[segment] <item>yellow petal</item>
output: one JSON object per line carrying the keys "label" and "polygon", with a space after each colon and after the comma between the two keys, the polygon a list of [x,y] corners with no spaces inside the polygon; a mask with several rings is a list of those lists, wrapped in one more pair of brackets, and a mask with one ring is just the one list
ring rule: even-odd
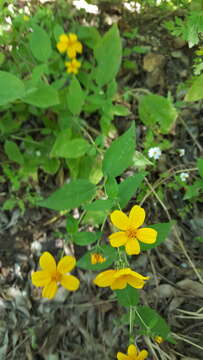
{"label": "yellow petal", "polygon": [[75,266],[76,262],[75,257],[68,255],[70,256],[66,256],[62,258],[59,262],[57,266],[57,271],[61,273],[62,274],[66,274],[66,273],[71,271]]}
{"label": "yellow petal", "polygon": [[141,289],[142,287],[143,289],[144,284],[144,280],[139,279],[132,276],[128,276],[126,280],[129,285],[135,288]]}
{"label": "yellow petal", "polygon": [[117,270],[114,276],[115,279],[121,277],[119,276],[127,275],[131,274],[133,271],[129,268],[124,268],[120,270]]}
{"label": "yellow petal", "polygon": [[75,48],[77,52],[81,54],[82,52],[82,45],[78,40],[75,44]]}
{"label": "yellow petal", "polygon": [[138,273],[134,271],[129,268],[123,268],[125,269],[117,270],[114,276],[115,279],[121,276],[126,275],[132,276],[139,279],[144,280],[148,280],[149,278],[150,277],[145,277]]}
{"label": "yellow petal", "polygon": [[65,34],[61,34],[59,37],[60,42],[64,42],[68,43],[69,41],[69,39],[67,35]]}
{"label": "yellow petal", "polygon": [[126,286],[127,285],[126,276],[122,276],[114,280],[112,284],[111,285],[111,289],[113,290],[120,289],[124,289]]}
{"label": "yellow petal", "polygon": [[129,220],[126,214],[119,210],[116,210],[110,215],[111,221],[115,227],[116,226],[119,229],[123,230],[127,230],[129,227]]}
{"label": "yellow petal", "polygon": [[56,271],[56,263],[54,257],[48,252],[44,252],[40,258],[39,264],[42,269],[47,271],[48,272],[52,273]]}
{"label": "yellow petal", "polygon": [[57,291],[57,285],[56,281],[51,281],[51,282],[47,284],[44,288],[42,293],[42,297],[49,298],[47,299],[52,299],[55,295]]}
{"label": "yellow petal", "polygon": [[109,238],[110,243],[112,247],[119,247],[125,245],[128,240],[128,238],[126,234],[124,233],[126,232],[117,232],[115,233],[110,235]]}
{"label": "yellow petal", "polygon": [[131,356],[137,356],[138,353],[137,350],[136,346],[134,344],[130,344],[132,345],[129,345],[128,350],[128,355]]}
{"label": "yellow petal", "polygon": [[117,355],[117,360],[129,360],[129,357],[126,355],[120,352],[118,352]]}
{"label": "yellow petal", "polygon": [[137,360],[145,360],[147,358],[148,354],[148,352],[146,350],[142,350],[139,354],[137,358]]}
{"label": "yellow petal", "polygon": [[136,255],[140,253],[140,246],[138,241],[136,240],[138,239],[131,239],[129,240],[128,240],[125,246],[126,251],[128,255]]}
{"label": "yellow petal", "polygon": [[133,206],[130,212],[129,216],[130,226],[136,229],[141,226],[144,222],[145,218],[145,210],[139,206],[138,205],[134,205],[136,206]]}
{"label": "yellow petal", "polygon": [[69,33],[69,38],[70,42],[74,43],[75,42],[77,41],[77,35],[73,33]]}
{"label": "yellow petal", "polygon": [[51,274],[49,272],[45,271],[36,271],[38,272],[33,272],[31,275],[31,277],[33,285],[37,286],[41,287],[39,286],[44,286],[48,284],[51,280]]}
{"label": "yellow petal", "polygon": [[71,59],[76,57],[76,50],[74,46],[69,46],[67,50],[68,57]]}
{"label": "yellow petal", "polygon": [[151,228],[142,228],[138,230],[137,229],[136,237],[142,242],[147,244],[151,244],[155,242],[157,237],[157,231]]}
{"label": "yellow petal", "polygon": [[71,275],[63,275],[60,281],[61,285],[65,288],[70,291],[75,291],[79,288],[80,282],[75,276]]}
{"label": "yellow petal", "polygon": [[116,270],[109,270],[105,271],[97,275],[93,282],[97,285],[97,286],[102,287],[110,286],[114,280],[114,276],[116,272]]}
{"label": "yellow petal", "polygon": [[57,50],[58,49],[60,53],[64,53],[67,49],[67,44],[64,42],[58,42],[56,46],[57,46]]}

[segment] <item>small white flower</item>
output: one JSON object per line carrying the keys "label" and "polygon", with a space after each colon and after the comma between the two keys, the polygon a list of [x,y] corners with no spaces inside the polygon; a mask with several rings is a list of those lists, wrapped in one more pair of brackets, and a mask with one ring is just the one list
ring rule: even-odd
{"label": "small white flower", "polygon": [[180,177],[181,181],[185,182],[189,176],[189,174],[184,172],[180,174]]}
{"label": "small white flower", "polygon": [[183,157],[185,154],[185,149],[178,149],[179,155],[181,157]]}
{"label": "small white flower", "polygon": [[41,156],[41,153],[38,149],[36,152],[36,156],[39,156],[37,157]]}
{"label": "small white flower", "polygon": [[150,148],[148,152],[149,159],[150,158],[154,158],[156,160],[160,158],[161,154],[161,149],[158,147],[153,147],[155,148]]}

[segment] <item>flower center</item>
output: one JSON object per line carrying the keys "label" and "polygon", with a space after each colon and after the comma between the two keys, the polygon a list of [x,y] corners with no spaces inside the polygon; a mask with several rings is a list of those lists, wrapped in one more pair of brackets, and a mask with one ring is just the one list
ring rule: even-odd
{"label": "flower center", "polygon": [[127,231],[126,229],[126,234],[128,238],[135,238],[136,236],[137,230],[135,229],[128,229]]}
{"label": "flower center", "polygon": [[54,272],[56,273],[52,274],[52,281],[59,282],[60,281],[62,276],[59,272]]}

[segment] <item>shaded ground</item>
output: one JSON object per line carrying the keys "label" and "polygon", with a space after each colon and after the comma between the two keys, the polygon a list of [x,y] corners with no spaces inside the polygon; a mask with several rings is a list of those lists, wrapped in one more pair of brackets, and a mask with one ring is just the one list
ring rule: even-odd
{"label": "shaded ground", "polygon": [[[4,360],[19,359],[51,360],[68,359],[78,360],[82,358],[97,359],[115,359],[115,355],[118,350],[125,350],[128,339],[128,329],[121,317],[126,311],[115,302],[110,290],[100,290],[91,284],[95,274],[77,269],[81,284],[80,291],[73,294],[60,290],[54,302],[48,302],[41,299],[38,289],[31,287],[30,274],[38,265],[38,252],[47,250],[57,255],[64,245],[65,223],[64,218],[53,219],[56,214],[45,209],[36,209],[30,208],[22,216],[19,211],[1,213],[0,264],[0,284],[1,288],[0,303],[0,359]],[[151,280],[141,292],[143,303],[155,309],[168,321],[177,340],[177,345],[165,343],[160,345],[138,336],[137,342],[140,347],[148,348],[150,353],[149,360],[161,359],[203,360],[202,338],[203,312],[203,287],[198,280],[195,270],[203,277],[203,245],[193,240],[194,236],[202,236],[203,230],[202,224],[203,210],[201,202],[191,203],[183,201],[184,189],[177,191],[166,186],[168,179],[163,184],[165,209],[151,191],[143,204],[148,214],[152,214],[153,222],[169,221],[169,216],[177,221],[177,227],[164,244],[147,254],[145,253],[136,258],[136,271],[152,276]],[[133,53],[130,59],[138,64],[133,72],[122,67],[119,77],[120,90],[127,86],[131,89],[147,89],[157,94],[166,95],[170,91],[175,101],[183,100],[184,89],[176,90],[179,83],[186,80],[191,75],[192,53],[183,41],[173,39],[163,27],[157,14],[140,19],[132,14],[121,15],[119,11],[115,15],[110,13],[111,17],[117,16],[122,31],[129,31],[134,25],[139,27],[139,37],[133,40],[124,39],[124,47],[135,45],[150,46],[150,55]],[[167,137],[173,145],[169,150],[165,151],[157,169],[151,174],[150,183],[155,184],[162,172],[188,169],[196,167],[196,158],[200,156],[203,133],[203,126],[201,122],[201,110],[197,103],[182,110],[182,121],[178,119],[175,127]],[[116,118],[115,125],[121,134],[132,120],[136,121],[138,150],[143,151],[142,145],[146,129],[138,120],[136,98],[131,97],[128,101],[132,114],[126,119]],[[51,179],[50,185],[41,183],[41,193],[47,193],[47,188],[54,190],[55,180]],[[78,259],[84,249],[77,247],[71,250]],[[185,156],[181,158],[177,156],[177,150],[185,147]],[[104,232],[109,235],[108,223]],[[134,198],[128,208],[137,201]],[[191,181],[195,175],[191,170]],[[1,194],[6,190],[2,187]]]}

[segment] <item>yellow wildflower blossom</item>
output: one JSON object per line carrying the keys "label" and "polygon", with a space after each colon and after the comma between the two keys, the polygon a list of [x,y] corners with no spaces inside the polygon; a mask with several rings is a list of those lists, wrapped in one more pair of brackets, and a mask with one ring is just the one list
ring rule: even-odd
{"label": "yellow wildflower blossom", "polygon": [[69,62],[65,62],[65,66],[67,67],[66,71],[69,73],[77,74],[78,72],[78,70],[81,66],[81,62],[77,61],[79,60],[74,59]]}
{"label": "yellow wildflower blossom", "polygon": [[120,210],[116,210],[112,212],[110,216],[112,224],[119,229],[125,231],[120,231],[110,235],[109,237],[110,243],[112,247],[119,247],[124,245],[126,251],[128,255],[139,254],[140,252],[140,248],[139,241],[147,244],[151,244],[155,242],[157,237],[157,231],[151,228],[138,228],[144,223],[145,217],[145,210],[139,206],[135,204],[130,211],[129,217]]}
{"label": "yellow wildflower blossom", "polygon": [[91,264],[96,265],[94,264],[101,263],[102,263],[106,261],[106,257],[105,259],[101,254],[97,253],[92,253],[91,256]]}
{"label": "yellow wildflower blossom", "polygon": [[117,360],[145,360],[148,355],[148,352],[145,350],[141,350],[143,351],[139,352],[135,345],[132,344],[128,346],[127,354],[126,354],[119,352],[117,354]]}
{"label": "yellow wildflower blossom", "polygon": [[157,336],[154,338],[155,342],[158,342],[156,343],[160,344],[164,342],[164,340],[161,336]]}
{"label": "yellow wildflower blossom", "polygon": [[148,280],[149,278],[150,277],[145,277],[129,268],[123,268],[125,269],[118,270],[114,270],[112,269],[104,271],[97,275],[93,282],[98,286],[101,287],[106,287],[110,286],[112,290],[123,289],[129,284],[131,286],[135,288],[143,288],[144,284],[145,284],[144,280]]}
{"label": "yellow wildflower blossom", "polygon": [[23,18],[24,21],[29,21],[29,17],[26,15],[24,15]]}
{"label": "yellow wildflower blossom", "polygon": [[59,41],[56,46],[60,53],[63,53],[67,51],[68,57],[71,59],[75,58],[77,54],[78,53],[82,54],[82,46],[81,42],[79,42],[76,34],[71,33],[67,35],[65,34],[61,34],[59,38]]}
{"label": "yellow wildflower blossom", "polygon": [[40,258],[39,264],[42,270],[35,272],[33,272],[31,276],[33,285],[39,287],[43,287],[42,296],[46,298],[51,299],[55,296],[58,288],[58,282],[65,288],[70,291],[74,291],[78,289],[80,282],[75,276],[71,275],[65,275],[69,272],[75,267],[76,262],[75,257],[71,256],[66,256],[61,259],[56,266],[56,262],[53,256],[48,252],[44,252]]}

